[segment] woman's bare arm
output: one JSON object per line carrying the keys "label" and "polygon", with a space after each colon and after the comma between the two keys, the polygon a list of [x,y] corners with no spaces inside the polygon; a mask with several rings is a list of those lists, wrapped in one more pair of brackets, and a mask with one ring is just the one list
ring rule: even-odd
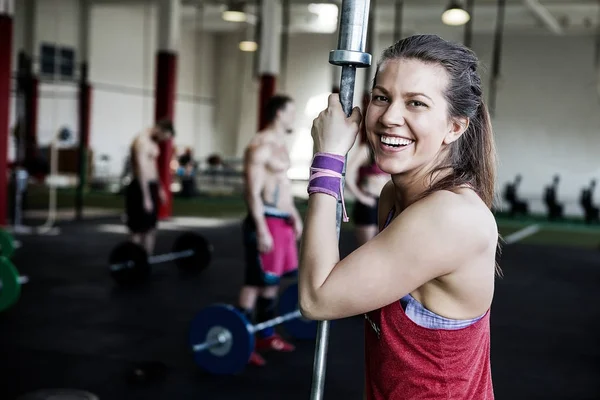
{"label": "woman's bare arm", "polygon": [[319,193],[310,195],[301,252],[299,275],[300,305],[303,315],[312,319],[337,319],[364,313],[387,305],[435,278],[448,274],[489,249],[491,241],[496,239],[481,212],[454,192],[441,191],[433,194],[407,208],[384,230],[340,262],[335,217],[336,202],[333,197]]}

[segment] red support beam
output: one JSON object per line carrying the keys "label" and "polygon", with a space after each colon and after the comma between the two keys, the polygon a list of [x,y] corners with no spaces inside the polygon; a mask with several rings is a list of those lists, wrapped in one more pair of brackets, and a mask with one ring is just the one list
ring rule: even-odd
{"label": "red support beam", "polygon": [[267,124],[265,112],[265,107],[270,98],[274,96],[276,91],[276,76],[267,74],[261,75],[259,94],[259,131],[264,129]]}
{"label": "red support beam", "polygon": [[93,88],[88,82],[80,86],[79,101],[79,119],[78,123],[80,132],[80,139],[84,144],[87,151],[89,148],[90,137],[91,119],[92,95]]}
{"label": "red support beam", "polygon": [[38,121],[38,108],[39,86],[39,79],[35,77],[31,76],[27,83],[26,89],[26,116],[25,114],[26,121],[25,144],[25,165],[33,164],[38,155],[37,137]]}
{"label": "red support beam", "polygon": [[[166,51],[158,51],[157,56],[155,102],[155,121],[167,118],[174,122],[175,110],[176,78],[177,76],[177,56],[174,52]],[[172,140],[160,143],[160,154],[157,162],[158,166],[160,180],[166,194],[166,202],[160,206],[158,215],[160,220],[168,218],[172,215],[172,200],[170,162],[172,158],[173,149]]]}
{"label": "red support beam", "polygon": [[79,141],[78,152],[79,158],[78,163],[79,177],[75,199],[75,211],[77,220],[83,220],[84,196],[84,192],[87,185],[89,158],[89,147],[91,123],[91,115],[92,87],[88,80],[88,63],[82,63],[81,68],[81,80],[79,85],[78,102],[78,119]]}

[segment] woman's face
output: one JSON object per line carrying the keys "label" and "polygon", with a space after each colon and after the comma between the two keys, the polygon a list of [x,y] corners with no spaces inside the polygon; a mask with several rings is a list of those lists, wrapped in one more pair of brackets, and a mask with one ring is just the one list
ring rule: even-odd
{"label": "woman's face", "polygon": [[448,118],[448,105],[444,95],[448,82],[447,73],[442,66],[411,59],[400,59],[384,61],[377,75],[371,99],[365,118],[367,137],[373,149],[378,166],[383,170],[391,174],[397,174],[415,170],[430,169],[436,162],[438,156],[447,145],[457,139],[466,127],[467,121],[453,121]]}

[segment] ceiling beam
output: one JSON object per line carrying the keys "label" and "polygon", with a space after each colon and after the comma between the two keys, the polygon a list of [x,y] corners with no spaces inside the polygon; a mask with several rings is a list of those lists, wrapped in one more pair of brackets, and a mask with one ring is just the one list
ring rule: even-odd
{"label": "ceiling beam", "polygon": [[550,11],[537,0],[523,0],[528,9],[540,20],[543,22],[550,31],[557,35],[564,35],[564,31],[558,20],[554,16]]}

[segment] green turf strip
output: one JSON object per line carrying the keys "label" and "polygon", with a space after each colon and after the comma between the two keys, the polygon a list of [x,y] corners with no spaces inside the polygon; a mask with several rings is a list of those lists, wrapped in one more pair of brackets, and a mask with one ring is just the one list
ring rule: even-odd
{"label": "green turf strip", "polygon": [[[597,248],[600,244],[600,226],[587,226],[582,221],[572,218],[559,222],[549,222],[539,216],[512,219],[504,214],[499,213],[496,215],[499,232],[504,237],[533,224],[540,224],[542,229],[538,232],[521,240],[519,243],[567,246],[585,248]],[[173,216],[222,217],[243,217],[246,212],[246,205],[241,195],[225,195],[221,196],[201,196],[193,198],[185,198],[173,197]],[[86,194],[84,201],[85,207],[109,209],[123,211],[124,200],[122,196],[103,192],[92,192]],[[48,196],[46,191],[39,189],[30,191],[27,203],[28,209],[46,209],[48,202]],[[58,208],[63,209],[74,208],[75,190],[58,190],[57,197]],[[300,213],[304,215],[307,205],[306,199],[297,199],[296,203]],[[352,229],[354,225],[350,222],[342,224],[342,229],[347,230]],[[352,209],[352,203],[348,202],[348,214],[351,215]]]}

